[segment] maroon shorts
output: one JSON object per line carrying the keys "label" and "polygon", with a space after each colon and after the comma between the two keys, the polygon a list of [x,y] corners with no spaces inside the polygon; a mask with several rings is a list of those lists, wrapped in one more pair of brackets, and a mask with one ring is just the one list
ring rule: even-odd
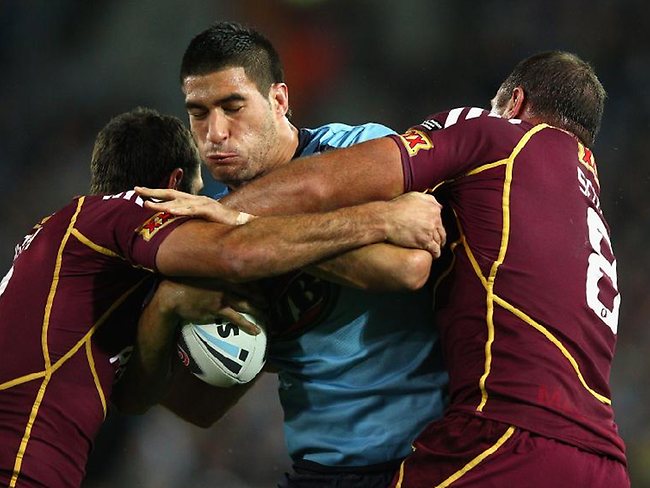
{"label": "maroon shorts", "polygon": [[585,451],[573,446],[502,423],[465,414],[449,414],[442,420],[432,423],[419,435],[414,444],[414,451],[402,464],[391,486],[395,488],[418,488],[451,487],[455,488],[482,487],[573,488],[577,487],[604,488],[621,488],[630,486],[629,476],[625,465],[616,460]]}

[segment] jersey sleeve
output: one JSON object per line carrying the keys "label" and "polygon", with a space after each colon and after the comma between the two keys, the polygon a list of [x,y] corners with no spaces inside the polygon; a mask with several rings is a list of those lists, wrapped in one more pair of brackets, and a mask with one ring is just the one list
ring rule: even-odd
{"label": "jersey sleeve", "polygon": [[337,146],[338,147],[347,147],[355,144],[389,135],[393,135],[396,133],[391,129],[378,123],[367,123],[362,125],[351,128],[348,132],[343,134]]}
{"label": "jersey sleeve", "polygon": [[122,194],[100,197],[89,202],[86,209],[81,212],[78,225],[81,233],[87,236],[89,240],[96,245],[98,249],[107,249],[106,254],[113,253],[125,260],[135,267],[140,267],[152,270],[156,270],[155,262],[158,249],[166,237],[177,227],[189,219],[185,217],[174,216],[166,212],[155,212],[144,207],[142,201],[130,191]]}
{"label": "jersey sleeve", "polygon": [[507,156],[507,145],[496,143],[500,132],[507,133],[507,121],[480,108],[459,108],[432,115],[419,125],[414,126],[402,134],[388,136],[396,142],[400,150],[404,176],[405,191],[423,191],[430,190],[445,182],[463,175],[478,166]]}
{"label": "jersey sleeve", "polygon": [[137,266],[143,266],[149,269],[157,270],[155,263],[157,253],[161,244],[170,233],[180,225],[190,219],[186,217],[174,216],[166,212],[157,212],[148,218],[133,230],[129,229],[128,233],[124,237],[127,245],[126,250],[127,259],[133,264]]}

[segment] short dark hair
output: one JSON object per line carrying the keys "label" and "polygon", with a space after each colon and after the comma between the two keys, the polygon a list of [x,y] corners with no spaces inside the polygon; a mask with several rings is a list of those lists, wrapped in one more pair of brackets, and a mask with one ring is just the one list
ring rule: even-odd
{"label": "short dark hair", "polygon": [[547,51],[532,56],[520,62],[501,85],[496,98],[496,106],[503,106],[515,88],[521,87],[531,105],[530,109],[533,114],[542,118],[550,124],[566,130],[572,133],[588,146],[593,144],[600,127],[606,94],[591,65],[574,54],[561,51]]}
{"label": "short dark hair", "polygon": [[234,22],[217,22],[196,36],[192,39],[184,54],[181,66],[180,79],[181,85],[188,76],[205,75],[229,67],[243,67],[246,74],[256,85],[259,92],[266,95],[273,83],[284,83],[284,73],[282,64],[278,54],[270,41],[260,33],[253,29]]}
{"label": "short dark hair", "polygon": [[146,186],[154,188],[167,185],[168,179],[174,169],[180,168],[184,171],[179,190],[189,191],[191,183],[199,172],[201,162],[197,147],[190,133],[177,117],[163,115],[152,109],[139,107],[133,110],[114,117],[108,123],[97,135],[91,160],[91,184],[90,193],[95,194],[113,194],[130,190],[135,186]]}

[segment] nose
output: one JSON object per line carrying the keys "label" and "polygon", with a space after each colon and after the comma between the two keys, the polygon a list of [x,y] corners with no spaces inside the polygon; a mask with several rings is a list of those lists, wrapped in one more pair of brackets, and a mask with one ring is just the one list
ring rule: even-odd
{"label": "nose", "polygon": [[207,137],[208,141],[217,144],[223,142],[228,136],[228,123],[226,118],[216,110],[212,110],[210,113],[208,123],[208,130]]}

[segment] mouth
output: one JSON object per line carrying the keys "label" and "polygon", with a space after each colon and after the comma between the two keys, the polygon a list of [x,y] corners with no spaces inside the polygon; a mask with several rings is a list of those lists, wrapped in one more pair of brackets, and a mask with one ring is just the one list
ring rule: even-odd
{"label": "mouth", "polygon": [[219,164],[227,164],[235,161],[238,157],[238,153],[222,152],[217,153],[210,153],[206,154],[205,158],[206,162],[209,162]]}

